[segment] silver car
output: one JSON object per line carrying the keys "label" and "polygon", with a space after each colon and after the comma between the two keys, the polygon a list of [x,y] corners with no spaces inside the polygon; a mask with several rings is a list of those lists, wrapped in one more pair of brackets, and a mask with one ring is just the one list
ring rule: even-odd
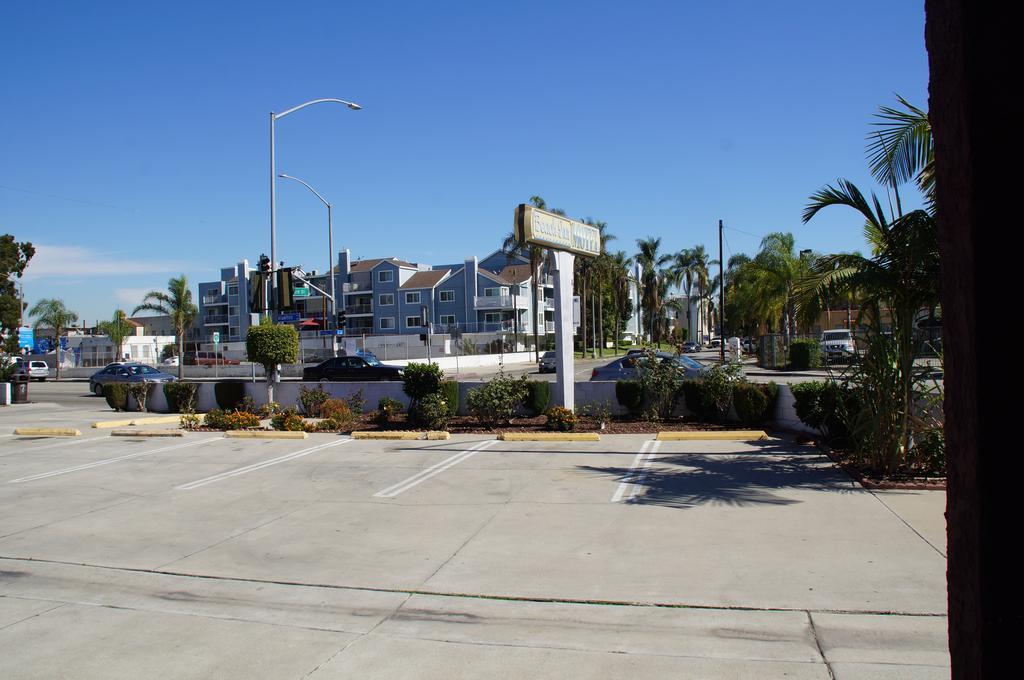
{"label": "silver car", "polygon": [[[644,360],[644,355],[632,354],[613,361],[606,365],[593,369],[590,381],[609,381],[638,379],[638,364]],[[706,367],[689,357],[663,352],[655,352],[655,359],[664,362],[669,361],[675,363],[682,370],[684,379],[696,379],[702,374]]]}
{"label": "silver car", "polygon": [[161,383],[172,382],[176,380],[175,376],[160,371],[148,365],[131,363],[116,365],[111,365],[93,374],[89,380],[89,390],[95,394],[102,396],[104,385],[112,383],[136,383],[141,382]]}

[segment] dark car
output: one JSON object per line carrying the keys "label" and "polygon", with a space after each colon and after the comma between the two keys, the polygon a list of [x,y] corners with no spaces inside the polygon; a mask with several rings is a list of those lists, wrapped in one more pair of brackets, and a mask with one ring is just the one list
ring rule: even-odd
{"label": "dark car", "polygon": [[541,357],[539,364],[539,373],[545,373],[549,372],[554,373],[557,371],[557,359],[555,351],[546,351]]}
{"label": "dark car", "polygon": [[701,351],[701,345],[694,341],[686,341],[683,346],[683,351],[687,353],[693,353]]}
{"label": "dark car", "polygon": [[131,363],[110,365],[93,374],[89,380],[89,390],[98,395],[102,395],[104,385],[112,383],[137,383],[142,382],[161,383],[172,382],[176,380],[175,376],[160,371],[148,365]]}
{"label": "dark car", "polygon": [[310,381],[380,381],[403,380],[404,367],[384,365],[374,359],[369,359],[358,356],[344,356],[329,359],[313,367],[303,369],[303,380]]}

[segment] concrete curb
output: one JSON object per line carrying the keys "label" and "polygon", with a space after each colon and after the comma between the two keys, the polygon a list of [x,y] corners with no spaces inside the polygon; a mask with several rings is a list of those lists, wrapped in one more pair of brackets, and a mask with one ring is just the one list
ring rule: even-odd
{"label": "concrete curb", "polygon": [[223,435],[227,438],[262,439],[304,439],[308,438],[308,433],[300,431],[275,431],[241,430],[225,431]]}
{"label": "concrete curb", "polygon": [[600,435],[595,432],[584,433],[562,432],[522,433],[504,432],[498,435],[498,439],[504,441],[600,441]]}
{"label": "concrete curb", "polygon": [[756,430],[744,431],[679,431],[659,432],[656,439],[660,441],[756,441],[768,439],[768,435],[764,431]]}
{"label": "concrete curb", "polygon": [[428,431],[425,438],[428,440],[449,440],[451,437],[450,433],[446,431]]}
{"label": "concrete curb", "polygon": [[111,431],[110,436],[127,437],[184,437],[184,432],[180,430],[169,429],[163,430],[145,430],[123,429],[115,429]]}
{"label": "concrete curb", "polygon": [[52,437],[76,437],[82,435],[78,429],[64,428],[16,428],[12,434],[21,436]]}
{"label": "concrete curb", "polygon": [[[168,424],[180,422],[181,414],[174,415],[150,417],[116,420],[104,421],[96,421],[91,424],[91,428],[100,429],[136,426],[142,426],[154,424]],[[206,414],[195,414],[202,422]]]}

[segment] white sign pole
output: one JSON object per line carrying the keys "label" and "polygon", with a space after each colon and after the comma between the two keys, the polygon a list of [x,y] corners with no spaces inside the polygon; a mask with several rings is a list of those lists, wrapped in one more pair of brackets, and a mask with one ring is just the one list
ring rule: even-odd
{"label": "white sign pole", "polygon": [[573,288],[574,254],[564,251],[553,251],[553,256],[555,271],[555,301],[556,367],[556,392],[553,401],[564,408],[574,410],[574,392],[575,384],[573,338]]}

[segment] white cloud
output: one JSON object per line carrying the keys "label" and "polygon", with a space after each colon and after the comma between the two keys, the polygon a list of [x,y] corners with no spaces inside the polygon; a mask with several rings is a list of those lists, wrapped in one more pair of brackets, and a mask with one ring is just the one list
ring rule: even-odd
{"label": "white cloud", "polygon": [[49,278],[114,276],[128,274],[146,274],[179,272],[186,268],[181,263],[164,260],[150,260],[127,257],[122,253],[111,251],[100,251],[92,248],[77,246],[59,246],[39,244],[35,246],[36,252],[25,271],[25,280],[37,280]]}
{"label": "white cloud", "polygon": [[114,290],[114,297],[118,304],[126,308],[128,312],[140,303],[145,295],[153,289],[151,288],[118,288]]}

